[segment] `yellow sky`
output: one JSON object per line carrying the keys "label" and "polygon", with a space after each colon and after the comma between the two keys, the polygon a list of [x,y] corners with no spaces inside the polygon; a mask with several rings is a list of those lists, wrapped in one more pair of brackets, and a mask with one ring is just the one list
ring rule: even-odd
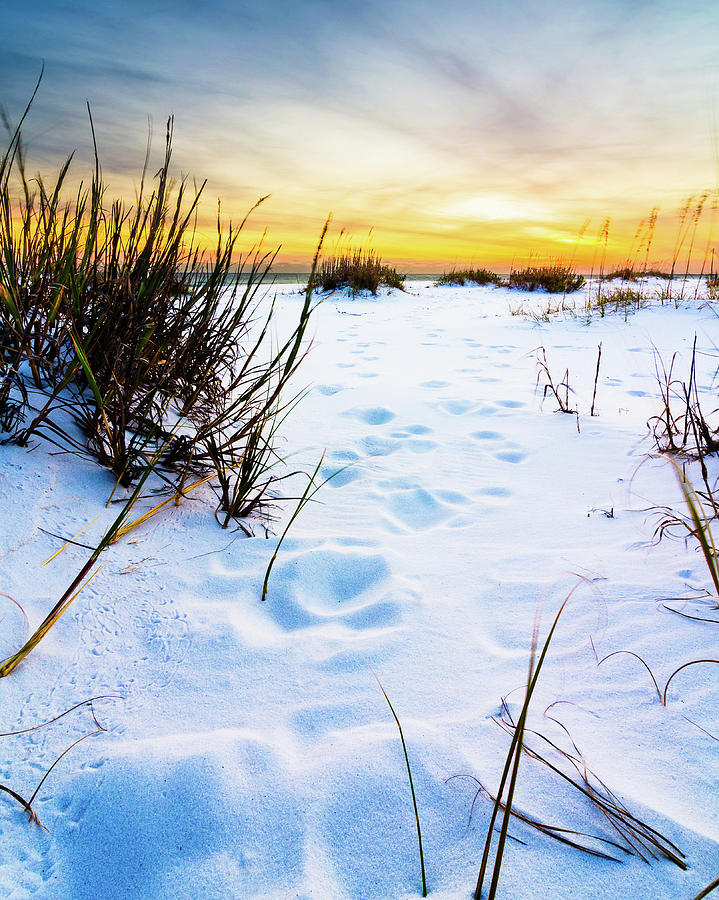
{"label": "yellow sky", "polygon": [[[701,0],[576,0],[495,2],[471,0],[384,0],[246,2],[178,0],[174,6],[141,0],[77,0],[71,8],[46,0],[6,0],[0,11],[0,98],[15,117],[21,112],[44,60],[45,77],[25,133],[35,162],[45,171],[56,167],[67,153],[77,148],[75,172],[86,173],[91,154],[85,99],[92,105],[103,169],[111,190],[131,198],[143,161],[148,115],[153,123],[155,158],[159,159],[166,116],[175,114],[175,161],[178,171],[207,181],[201,224],[212,244],[217,197],[226,215],[237,222],[260,195],[272,195],[252,217],[246,236],[248,246],[268,230],[267,244],[281,244],[280,267],[306,271],[326,215],[333,213],[334,234],[345,228],[357,244],[366,243],[407,271],[440,271],[452,265],[486,265],[502,271],[530,257],[575,259],[582,269],[591,266],[603,220],[611,218],[607,251],[611,263],[626,262],[637,226],[657,206],[660,211],[649,259],[671,266],[679,231],[677,212],[685,198],[716,187],[719,5]],[[699,264],[707,244],[712,216],[705,212],[696,242]]]}

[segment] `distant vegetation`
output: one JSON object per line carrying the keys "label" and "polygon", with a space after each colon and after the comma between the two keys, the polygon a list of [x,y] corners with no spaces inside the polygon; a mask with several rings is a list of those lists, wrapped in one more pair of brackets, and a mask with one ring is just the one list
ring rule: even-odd
{"label": "distant vegetation", "polygon": [[437,285],[451,284],[464,285],[467,281],[479,285],[485,285],[489,284],[502,285],[502,280],[499,275],[485,268],[471,269],[459,270],[453,269],[441,275],[436,282]]}
{"label": "distant vegetation", "polygon": [[354,294],[364,290],[376,295],[380,286],[404,290],[405,275],[399,274],[395,268],[384,263],[374,250],[359,248],[353,250],[348,248],[345,252],[323,259],[318,266],[311,286],[324,291],[330,291],[347,288]]}
{"label": "distant vegetation", "polygon": [[583,275],[577,274],[572,266],[559,264],[547,266],[532,266],[511,272],[507,283],[509,287],[521,290],[530,291],[541,289],[549,293],[569,293],[577,290],[585,284],[585,279]]}
{"label": "distant vegetation", "polygon": [[644,268],[640,270],[632,267],[624,267],[619,269],[614,270],[603,276],[603,280],[610,280],[621,279],[625,281],[635,282],[643,278],[650,277],[669,279],[671,274],[656,268]]}

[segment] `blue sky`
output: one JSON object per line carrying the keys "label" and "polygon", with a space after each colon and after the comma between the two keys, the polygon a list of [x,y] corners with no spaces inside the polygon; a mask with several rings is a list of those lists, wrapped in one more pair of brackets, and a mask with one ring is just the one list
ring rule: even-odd
{"label": "blue sky", "polygon": [[131,194],[144,153],[149,116],[158,154],[167,115],[175,115],[175,161],[182,171],[208,180],[208,198],[221,196],[226,210],[236,216],[260,195],[271,194],[256,222],[283,244],[286,260],[305,258],[327,212],[361,238],[373,226],[378,247],[395,258],[437,260],[452,256],[500,255],[518,242],[523,249],[569,239],[589,216],[596,231],[604,215],[628,229],[657,204],[669,216],[687,194],[715,186],[719,4],[646,2],[514,3],[488,2],[283,2],[271,4],[218,2],[4,2],[0,11],[0,100],[17,118],[44,61],[46,74],[25,134],[36,162],[43,170],[77,147],[79,174],[90,151],[85,99],[92,105],[105,176],[117,192]]}

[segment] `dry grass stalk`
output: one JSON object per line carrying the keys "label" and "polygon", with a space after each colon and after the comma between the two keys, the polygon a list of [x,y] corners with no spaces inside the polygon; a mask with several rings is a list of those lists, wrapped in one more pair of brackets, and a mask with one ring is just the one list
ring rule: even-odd
{"label": "dry grass stalk", "polygon": [[33,732],[46,727],[58,721],[75,710],[85,706],[89,706],[96,729],[82,736],[69,745],[54,761],[50,767],[46,770],[29,799],[25,799],[22,795],[6,785],[0,784],[0,791],[8,795],[21,805],[28,815],[30,821],[47,830],[38,818],[33,808],[34,801],[47,778],[60,761],[77,745],[87,739],[106,730],[98,721],[93,706],[93,702],[102,699],[108,699],[116,695],[103,695],[85,700],[46,721],[34,726],[0,734],[0,737],[16,736]]}
{"label": "dry grass stalk", "polygon": [[573,391],[569,385],[569,373],[567,368],[562,381],[555,383],[550,371],[544,347],[540,347],[534,352],[538,368],[537,380],[536,384],[538,388],[542,375],[544,380],[543,395],[544,400],[550,393],[558,403],[557,411],[568,414],[577,415],[577,410],[569,406],[569,393]]}
{"label": "dry grass stalk", "polygon": [[501,827],[496,849],[489,892],[489,900],[494,900],[497,890],[511,814],[513,806],[512,802],[517,781],[526,720],[531,700],[552,639],[562,613],[578,584],[563,601],[555,617],[537,658],[539,623],[536,619],[533,633],[525,698],[506,758],[486,836],[484,849],[474,893],[475,900],[481,900],[483,887],[488,868],[496,820],[500,811],[504,811]]}
{"label": "dry grass stalk", "polygon": [[634,658],[639,661],[649,674],[658,697],[662,706],[666,706],[667,702],[668,686],[681,671],[699,664],[719,664],[719,659],[700,659],[692,660],[679,666],[671,673],[666,682],[663,691],[660,690],[658,682],[649,666],[643,658],[638,654],[632,651],[624,650],[616,650],[597,661],[597,665],[603,664],[606,660],[619,655],[627,655]]}
{"label": "dry grass stalk", "polygon": [[590,411],[590,416],[595,416],[595,405],[598,381],[601,361],[602,349],[602,342],[598,346],[598,351],[596,368],[594,382],[592,400]]}
{"label": "dry grass stalk", "polygon": [[[628,854],[637,855],[645,862],[664,857],[682,869],[686,870],[685,856],[677,846],[655,829],[634,815],[621,803],[613,792],[589,768],[583,756],[571,739],[572,751],[567,751],[538,731],[526,730],[522,749],[529,757],[541,763],[578,791],[592,803],[615,832],[620,843],[607,841],[613,846]],[[550,748],[562,762],[568,764],[569,772],[565,771],[536,749],[527,744],[526,734],[531,734]],[[501,723],[507,733],[512,734],[517,728],[507,707],[503,704]],[[569,737],[566,727],[556,719],[551,720],[557,723]],[[579,846],[586,852],[592,852],[585,846]],[[619,861],[615,856],[609,858]]]}
{"label": "dry grass stalk", "polygon": [[702,900],[719,887],[719,878],[717,878],[708,885],[698,894],[692,900]]}

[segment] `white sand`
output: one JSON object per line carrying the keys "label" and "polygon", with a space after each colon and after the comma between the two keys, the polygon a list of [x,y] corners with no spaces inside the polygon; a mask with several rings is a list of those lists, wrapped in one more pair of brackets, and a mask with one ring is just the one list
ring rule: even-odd
{"label": "white sand", "polygon": [[[39,648],[1,685],[5,731],[34,725],[92,695],[119,695],[95,704],[98,719],[108,730],[73,749],[52,772],[33,804],[48,833],[31,824],[9,796],[1,802],[0,894],[5,898],[88,898],[396,898],[420,896],[414,819],[398,732],[369,666],[377,672],[402,721],[412,763],[423,830],[430,897],[468,897],[473,889],[490,811],[488,799],[479,798],[469,823],[474,787],[467,774],[495,789],[509,741],[493,721],[504,695],[515,711],[521,702],[535,611],[544,608],[543,631],[580,574],[588,580],[569,602],[539,683],[530,724],[570,749],[567,736],[542,714],[549,703],[596,773],[631,809],[684,850],[690,870],[626,855],[623,864],[592,858],[516,822],[507,848],[499,895],[506,898],[691,898],[719,873],[716,737],[719,733],[718,666],[695,666],[675,677],[664,709],[642,664],[625,654],[597,666],[590,639],[600,657],[621,648],[641,654],[662,686],[673,669],[689,660],[717,656],[717,626],[680,618],[662,609],[657,598],[691,595],[710,582],[694,545],[651,541],[658,520],[647,508],[679,501],[669,462],[649,459],[646,421],[659,410],[653,346],[668,360],[678,350],[677,373],[686,376],[694,333],[701,351],[711,351],[718,332],[716,314],[694,302],[594,320],[556,319],[544,326],[508,313],[522,299],[539,308],[550,298],[496,289],[409,284],[409,292],[363,300],[331,295],[315,312],[315,343],[297,378],[313,389],[283,429],[291,466],[311,469],[326,447],[325,476],[350,462],[299,517],[279,555],[266,603],[259,602],[263,575],[277,539],[249,539],[216,526],[210,492],[153,520],[104,554],[105,567]],[[34,628],[72,580],[88,552],[71,546],[41,569],[59,543],[39,529],[70,536],[99,515],[82,540],[94,543],[115,514],[104,508],[112,478],[90,462],[56,455],[44,444],[31,453],[12,446],[0,447],[0,591],[22,603]],[[29,797],[46,768],[70,742],[95,727],[87,707],[40,731],[4,739],[0,781]],[[615,838],[592,805],[537,763],[523,761],[517,804],[550,823]],[[580,423],[537,390],[534,349],[542,345],[558,381],[568,366]],[[16,650],[28,632],[15,606],[3,600],[0,654]],[[715,356],[701,356],[706,411],[716,407]],[[589,416],[598,342],[604,345],[595,418]],[[288,292],[280,300],[280,315],[294,317],[301,298]],[[280,507],[277,534],[293,507]]]}

